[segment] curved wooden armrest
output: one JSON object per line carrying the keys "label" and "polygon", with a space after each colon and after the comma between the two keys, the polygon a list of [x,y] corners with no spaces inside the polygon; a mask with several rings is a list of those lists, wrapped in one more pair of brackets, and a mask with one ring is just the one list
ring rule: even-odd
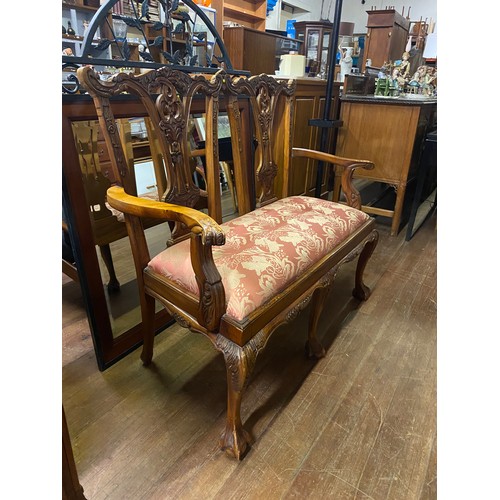
{"label": "curved wooden armrest", "polygon": [[173,221],[180,222],[186,225],[192,233],[201,235],[203,245],[224,245],[225,241],[225,235],[222,229],[214,219],[200,211],[187,207],[138,197],[125,193],[123,187],[117,186],[111,186],[107,191],[107,201],[114,208],[128,214],[143,217],[148,217]]}
{"label": "curved wooden armrest", "polygon": [[347,204],[352,207],[359,209],[361,209],[361,196],[352,183],[353,174],[355,169],[360,168],[370,170],[374,168],[374,163],[366,160],[353,159],[342,157],[319,151],[301,148],[292,148],[292,157],[304,157],[338,165],[344,168],[341,179],[341,183],[342,189],[346,197]]}
{"label": "curved wooden armrest", "polygon": [[365,160],[354,159],[342,157],[320,151],[301,148],[292,148],[292,157],[305,157],[339,165],[345,167],[350,167],[354,169],[360,167],[369,170],[373,169],[374,165],[372,162]]}
{"label": "curved wooden armrest", "polygon": [[[184,223],[195,237],[191,237],[190,252],[191,261],[200,293],[198,312],[198,323],[211,332],[218,331],[219,324],[222,316],[225,312],[225,293],[220,274],[214,262],[212,251],[212,245],[223,245],[225,241],[225,235],[221,227],[209,216],[197,210],[173,204],[146,199],[127,194],[121,186],[113,186],[107,189],[107,201],[114,208],[130,215],[141,217],[149,217]],[[139,268],[147,263],[140,260]]]}

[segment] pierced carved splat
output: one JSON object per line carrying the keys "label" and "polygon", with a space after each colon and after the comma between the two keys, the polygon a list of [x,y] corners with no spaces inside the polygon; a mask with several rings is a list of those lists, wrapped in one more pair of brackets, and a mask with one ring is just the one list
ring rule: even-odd
{"label": "pierced carved splat", "polygon": [[[218,169],[218,140],[217,133],[218,111],[218,95],[222,86],[225,73],[221,71],[209,80],[201,75],[192,77],[185,73],[165,67],[157,70],[153,70],[138,76],[121,73],[107,81],[101,81],[91,68],[83,68],[81,75],[82,81],[92,96],[99,96],[95,100],[101,126],[104,130],[106,142],[113,152],[111,156],[115,174],[129,193],[133,193],[130,176],[111,105],[110,98],[125,93],[134,94],[140,99],[150,119],[151,126],[158,142],[165,170],[166,186],[164,192],[158,192],[159,200],[193,208],[197,205],[202,195],[199,187],[195,185],[190,167],[187,124],[192,102],[197,94],[205,98],[210,108],[211,120],[207,120],[207,143],[207,170]],[[178,222],[172,229],[172,240],[176,241],[188,232]],[[157,182],[158,186],[164,183]]]}
{"label": "pierced carved splat", "polygon": [[107,169],[102,170],[97,152],[97,137],[99,124],[95,121],[74,121],[72,125],[74,135],[76,150],[77,150],[84,187],[90,210],[94,219],[102,219],[111,216],[112,212],[107,208],[104,202],[106,193],[110,183],[107,178]]}
{"label": "pierced carved splat", "polygon": [[[215,74],[210,81],[200,75],[193,78],[185,73],[165,67],[137,76],[121,73],[107,81],[101,81],[91,68],[85,68],[81,74],[83,82],[90,94],[99,96],[100,106],[100,122],[105,132],[106,141],[113,150],[112,158],[115,163],[114,167],[123,183],[127,175],[126,162],[118,133],[109,98],[125,93],[134,94],[141,100],[151,121],[152,126],[158,137],[166,171],[167,184],[165,192],[159,194],[160,200],[191,207],[195,206],[200,197],[200,190],[193,182],[189,164],[189,151],[187,139],[187,123],[193,97],[198,93],[210,97],[216,97],[222,85],[222,74]],[[214,119],[217,119],[218,108],[216,105]],[[157,95],[155,103],[151,98],[151,94]],[[214,126],[207,123],[207,129]]]}
{"label": "pierced carved splat", "polygon": [[295,91],[296,81],[281,82],[267,75],[259,75],[248,79],[238,78],[233,81],[228,80],[227,85],[229,92],[235,95],[245,94],[250,96],[255,124],[255,138],[258,144],[256,152],[256,163],[255,172],[261,187],[261,193],[259,199],[260,204],[264,205],[273,201],[277,198],[274,192],[274,181],[278,171],[278,167],[274,159],[272,143],[274,128],[274,119],[279,96],[283,94],[288,98],[290,106],[291,97]]}

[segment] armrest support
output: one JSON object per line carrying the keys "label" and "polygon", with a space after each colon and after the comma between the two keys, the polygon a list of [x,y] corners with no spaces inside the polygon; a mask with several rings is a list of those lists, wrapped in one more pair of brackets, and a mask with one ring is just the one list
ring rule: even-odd
{"label": "armrest support", "polygon": [[[191,260],[199,290],[198,323],[209,331],[218,331],[220,320],[225,311],[225,293],[221,278],[213,259],[212,250],[212,245],[223,245],[225,241],[225,235],[222,229],[211,217],[197,210],[173,204],[145,199],[127,194],[121,186],[111,186],[107,192],[107,201],[114,208],[121,211],[130,216],[141,217],[149,217],[166,220],[180,222],[186,225],[192,233],[190,250]],[[145,263],[136,263],[136,267],[141,267]]]}
{"label": "armrest support", "polygon": [[361,196],[352,183],[353,174],[355,169],[362,168],[369,170],[374,169],[374,165],[371,161],[346,158],[319,151],[301,148],[292,148],[292,157],[304,157],[329,163],[338,165],[344,168],[341,179],[342,190],[344,191],[348,205],[354,208],[361,209]]}

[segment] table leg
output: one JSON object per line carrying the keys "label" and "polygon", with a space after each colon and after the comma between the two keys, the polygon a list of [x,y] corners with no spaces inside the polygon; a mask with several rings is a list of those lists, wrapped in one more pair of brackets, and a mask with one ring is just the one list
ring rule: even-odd
{"label": "table leg", "polygon": [[391,236],[396,236],[399,231],[399,227],[401,219],[402,211],[406,188],[406,183],[396,185],[396,200],[392,222],[391,229]]}

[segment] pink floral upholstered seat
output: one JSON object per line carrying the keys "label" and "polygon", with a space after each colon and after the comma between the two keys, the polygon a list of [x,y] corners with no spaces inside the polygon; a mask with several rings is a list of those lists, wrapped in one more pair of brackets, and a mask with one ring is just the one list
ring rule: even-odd
{"label": "pink floral upholstered seat", "polygon": [[[226,295],[227,315],[239,321],[284,289],[306,270],[350,235],[370,217],[364,212],[344,205],[315,198],[296,196],[280,200],[222,225],[226,236],[226,245],[213,247],[214,261],[221,275]],[[189,241],[185,240],[163,251],[150,261],[149,268],[158,273],[167,277],[198,297],[199,292],[190,260]]]}

